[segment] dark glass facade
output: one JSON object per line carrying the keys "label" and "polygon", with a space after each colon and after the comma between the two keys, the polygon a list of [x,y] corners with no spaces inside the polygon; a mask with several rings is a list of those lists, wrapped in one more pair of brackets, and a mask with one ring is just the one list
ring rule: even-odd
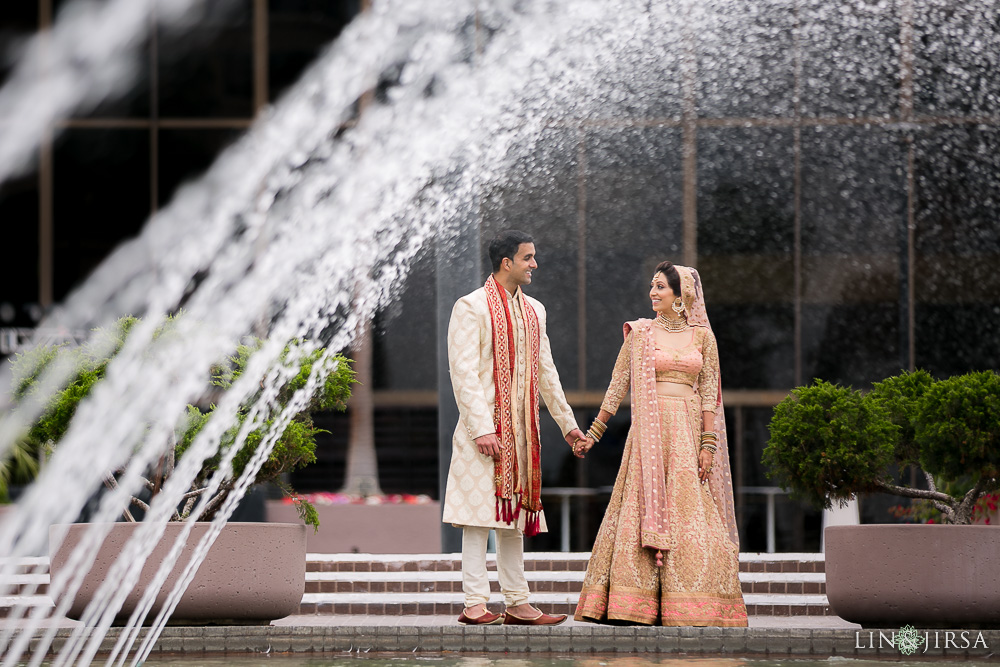
{"label": "dark glass facade", "polygon": [[[601,118],[549,127],[503,186],[480,193],[478,223],[484,270],[486,244],[497,230],[517,227],[535,235],[540,266],[529,292],[545,304],[556,366],[582,426],[595,415],[622,339],[621,323],[648,315],[647,290],[652,267],[665,259],[699,268],[719,346],[744,551],[764,549],[764,496],[741,490],[770,484],[760,463],[772,407],[793,387],[819,378],[863,388],[902,369],[925,368],[937,376],[1000,367],[1000,131],[997,92],[1000,88],[1000,12],[990,0],[836,3],[826,0],[707,3],[691,22],[662,21],[647,69],[601,72],[593,93],[605,112]],[[239,0],[229,12],[211,11],[185,34],[156,33],[146,42],[139,65],[147,74],[129,95],[64,123],[55,142],[42,147],[35,172],[0,185],[0,215],[5,243],[39,259],[29,272],[1,262],[0,326],[29,326],[38,308],[62,299],[120,241],[136,234],[145,220],[250,125],[258,110],[277,99],[363,6],[362,0]],[[400,296],[375,321],[374,376],[377,436],[384,491],[436,493],[436,426],[439,370],[437,312],[436,272],[449,263],[444,247],[428,246],[413,264]],[[545,485],[604,488],[612,484],[628,428],[624,408],[593,455],[583,464],[570,457],[550,419],[543,419]],[[819,513],[779,498],[779,550],[817,550]],[[60,2],[19,0],[0,11],[0,50],[51,20]],[[296,483],[304,489],[337,489],[343,477],[343,445],[338,434],[325,444],[320,462]],[[607,496],[576,504],[574,538],[581,549],[591,542]],[[867,521],[891,520],[874,502],[862,512]],[[557,537],[535,539],[532,549],[555,548]],[[0,58],[0,82],[10,72]]]}

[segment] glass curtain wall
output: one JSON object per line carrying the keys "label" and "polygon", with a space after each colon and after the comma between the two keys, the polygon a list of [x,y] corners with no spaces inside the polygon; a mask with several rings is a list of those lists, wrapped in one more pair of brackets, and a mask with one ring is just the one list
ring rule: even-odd
{"label": "glass curtain wall", "polygon": [[[764,550],[767,479],[760,463],[772,409],[792,388],[817,377],[862,388],[902,369],[925,368],[937,376],[1000,367],[1000,177],[1000,108],[1000,11],[991,0],[901,0],[844,4],[826,0],[722,0],[682,5],[696,9],[683,21],[664,20],[657,30],[657,57],[636,82],[602,81],[595,95],[606,100],[604,116],[551,127],[519,178],[481,198],[482,247],[499,228],[523,228],[537,237],[540,268],[529,291],[546,305],[555,361],[582,426],[595,416],[620,345],[622,322],[649,314],[646,294],[652,268],[663,259],[698,267],[719,342],[743,549]],[[68,120],[38,154],[37,171],[0,185],[0,223],[5,245],[37,259],[32,271],[0,261],[0,326],[31,326],[44,308],[65,296],[117,243],[131,235],[183,182],[196,176],[289,85],[362,6],[365,0],[236,0],[233,12],[214,11],[182,38],[155,33],[144,47],[143,81],[129,96]],[[382,488],[436,494],[437,341],[435,277],[439,248],[429,246],[415,264],[400,299],[375,322],[374,386],[380,454],[413,463]],[[597,449],[585,463],[570,458],[546,419],[545,485],[605,487],[612,484],[628,424],[624,408]],[[10,49],[21,36],[50,25],[64,0],[18,0],[0,11],[0,49]],[[778,550],[811,551],[819,548],[819,513],[777,497]],[[590,548],[604,499],[574,512],[573,548]],[[331,447],[318,479],[302,488],[335,488],[344,447]],[[883,505],[873,500],[863,507],[868,521],[890,521]],[[556,549],[559,528],[553,515],[551,542],[534,540],[531,548]],[[9,61],[0,57],[0,82],[9,74]]]}
{"label": "glass curtain wall", "polygon": [[[549,332],[558,369],[583,425],[595,416],[622,338],[621,323],[649,315],[647,291],[652,268],[662,259],[696,266],[702,275],[710,315],[719,342],[743,551],[765,550],[767,477],[760,463],[773,406],[793,388],[817,378],[861,388],[904,369],[925,368],[938,376],[1000,367],[1000,286],[994,266],[1000,257],[997,82],[1000,25],[994,4],[915,0],[844,5],[823,0],[701,2],[673,38],[660,41],[663,84],[632,108],[608,104],[607,117],[552,129],[530,175],[488,201],[482,220],[483,245],[501,227],[523,228],[537,236],[540,268],[530,289],[549,309]],[[622,409],[589,461],[578,463],[556,444],[547,450],[546,483],[606,488],[613,483],[627,430],[627,411]],[[821,514],[777,495],[778,551],[818,551]],[[864,521],[888,522],[887,502],[876,498],[861,504]],[[588,548],[598,521],[594,518],[586,529],[574,530],[577,548]],[[578,512],[579,521],[602,516],[603,500]]]}

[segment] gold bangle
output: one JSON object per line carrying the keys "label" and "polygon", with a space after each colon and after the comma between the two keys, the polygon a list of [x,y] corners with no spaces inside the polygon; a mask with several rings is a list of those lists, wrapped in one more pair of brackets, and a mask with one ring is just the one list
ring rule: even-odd
{"label": "gold bangle", "polygon": [[595,443],[599,442],[601,436],[596,435],[591,428],[590,428],[586,434],[586,435],[592,439],[593,439]]}

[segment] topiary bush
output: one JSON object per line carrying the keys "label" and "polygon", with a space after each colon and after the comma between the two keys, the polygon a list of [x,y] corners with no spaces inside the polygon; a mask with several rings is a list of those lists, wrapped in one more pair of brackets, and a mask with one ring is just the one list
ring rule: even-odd
{"label": "topiary bush", "polygon": [[[137,319],[127,316],[108,329],[96,331],[94,344],[76,348],[67,346],[40,346],[10,359],[14,400],[21,401],[38,391],[38,382],[46,368],[53,363],[69,364],[72,371],[66,385],[47,400],[44,410],[13,450],[36,452],[56,447],[66,432],[80,403],[104,377],[109,363],[122,347]],[[324,410],[345,410],[355,378],[348,359],[338,354],[325,377],[305,408],[293,416],[277,439],[267,459],[254,478],[254,484],[273,482],[295,501],[299,514],[307,524],[319,528],[318,514],[313,506],[297,494],[282,476],[315,462],[316,436],[324,431],[315,427],[311,414]],[[186,452],[202,429],[212,419],[215,404],[205,408],[189,405],[185,416],[175,429],[175,446],[144,479],[145,486],[155,494],[173,470],[175,460]],[[247,417],[249,407],[256,397],[252,397],[237,415],[237,420],[222,439],[218,453],[205,461],[184,501],[173,514],[172,520],[187,520],[207,485],[207,481],[218,468],[224,452],[236,444],[236,436]],[[269,421],[245,437],[233,460],[232,473],[209,501],[199,519],[212,520],[275,422]],[[247,342],[235,346],[234,354],[213,367],[206,381],[206,391],[225,392],[243,373],[251,357],[262,346],[262,341],[252,338]],[[279,389],[275,407],[276,413],[287,405],[295,391],[305,386],[316,364],[325,352],[321,347],[297,360],[298,372]],[[130,504],[143,510],[148,509],[148,503],[134,496]],[[293,340],[286,346],[284,357],[291,355],[299,343]],[[120,470],[108,472],[108,485],[113,487]],[[125,520],[135,520],[127,508],[123,513]],[[4,482],[4,468],[0,467],[0,485]],[[169,320],[158,335],[170,329]]]}
{"label": "topiary bush", "polygon": [[[790,490],[792,496],[826,509],[836,500],[843,502],[865,493],[886,492],[930,503],[949,524],[971,524],[979,497],[997,487],[1000,476],[1000,375],[990,371],[964,375],[936,381],[925,371],[914,371],[877,382],[867,394],[817,380],[810,386],[797,388],[775,408],[763,460],[773,481]],[[928,484],[926,489],[897,483],[891,471],[914,467]]]}
{"label": "topiary bush", "polygon": [[846,502],[860,492],[869,492],[878,489],[878,481],[893,459],[893,442],[899,429],[892,423],[887,408],[852,389],[818,380],[811,386],[795,388],[788,397],[776,406],[770,425],[770,440],[764,451],[763,462],[771,471],[770,478],[781,486],[790,489],[792,498],[803,500],[817,507],[829,508],[834,500]]}

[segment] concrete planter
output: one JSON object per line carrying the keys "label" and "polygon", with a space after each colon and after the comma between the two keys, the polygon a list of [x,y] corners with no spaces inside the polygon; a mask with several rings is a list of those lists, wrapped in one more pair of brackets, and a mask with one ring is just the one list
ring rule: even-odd
{"label": "concrete planter", "polygon": [[[218,623],[232,624],[263,623],[297,613],[305,589],[306,528],[301,525],[265,523],[231,523],[223,528],[171,617],[171,624],[195,624]],[[78,619],[107,575],[109,569],[139,524],[116,522],[106,538],[68,614],[70,618]],[[159,544],[154,548],[141,573],[138,585],[127,597],[116,622],[125,622],[136,607],[143,591],[172,545],[182,526],[178,523],[169,523]],[[50,537],[67,530],[60,548],[50,555],[50,571],[54,577],[65,566],[70,554],[83,537],[88,524],[55,525],[50,530]],[[154,618],[190,557],[190,553],[209,527],[206,522],[194,526],[177,565],[158,595],[149,619]]]}
{"label": "concrete planter", "polygon": [[[438,501],[417,505],[397,504],[365,505],[359,504],[315,505],[321,522],[317,533],[312,527],[307,528],[309,553],[374,553],[418,554],[441,553],[441,509]],[[266,504],[268,521],[300,522],[294,507],[279,500],[269,500]]]}
{"label": "concrete planter", "polygon": [[897,628],[907,624],[919,627],[975,629],[1000,626],[1000,529],[994,526],[908,525],[873,525],[828,527],[825,534],[826,582],[827,597],[834,612],[843,619],[868,627]]}

